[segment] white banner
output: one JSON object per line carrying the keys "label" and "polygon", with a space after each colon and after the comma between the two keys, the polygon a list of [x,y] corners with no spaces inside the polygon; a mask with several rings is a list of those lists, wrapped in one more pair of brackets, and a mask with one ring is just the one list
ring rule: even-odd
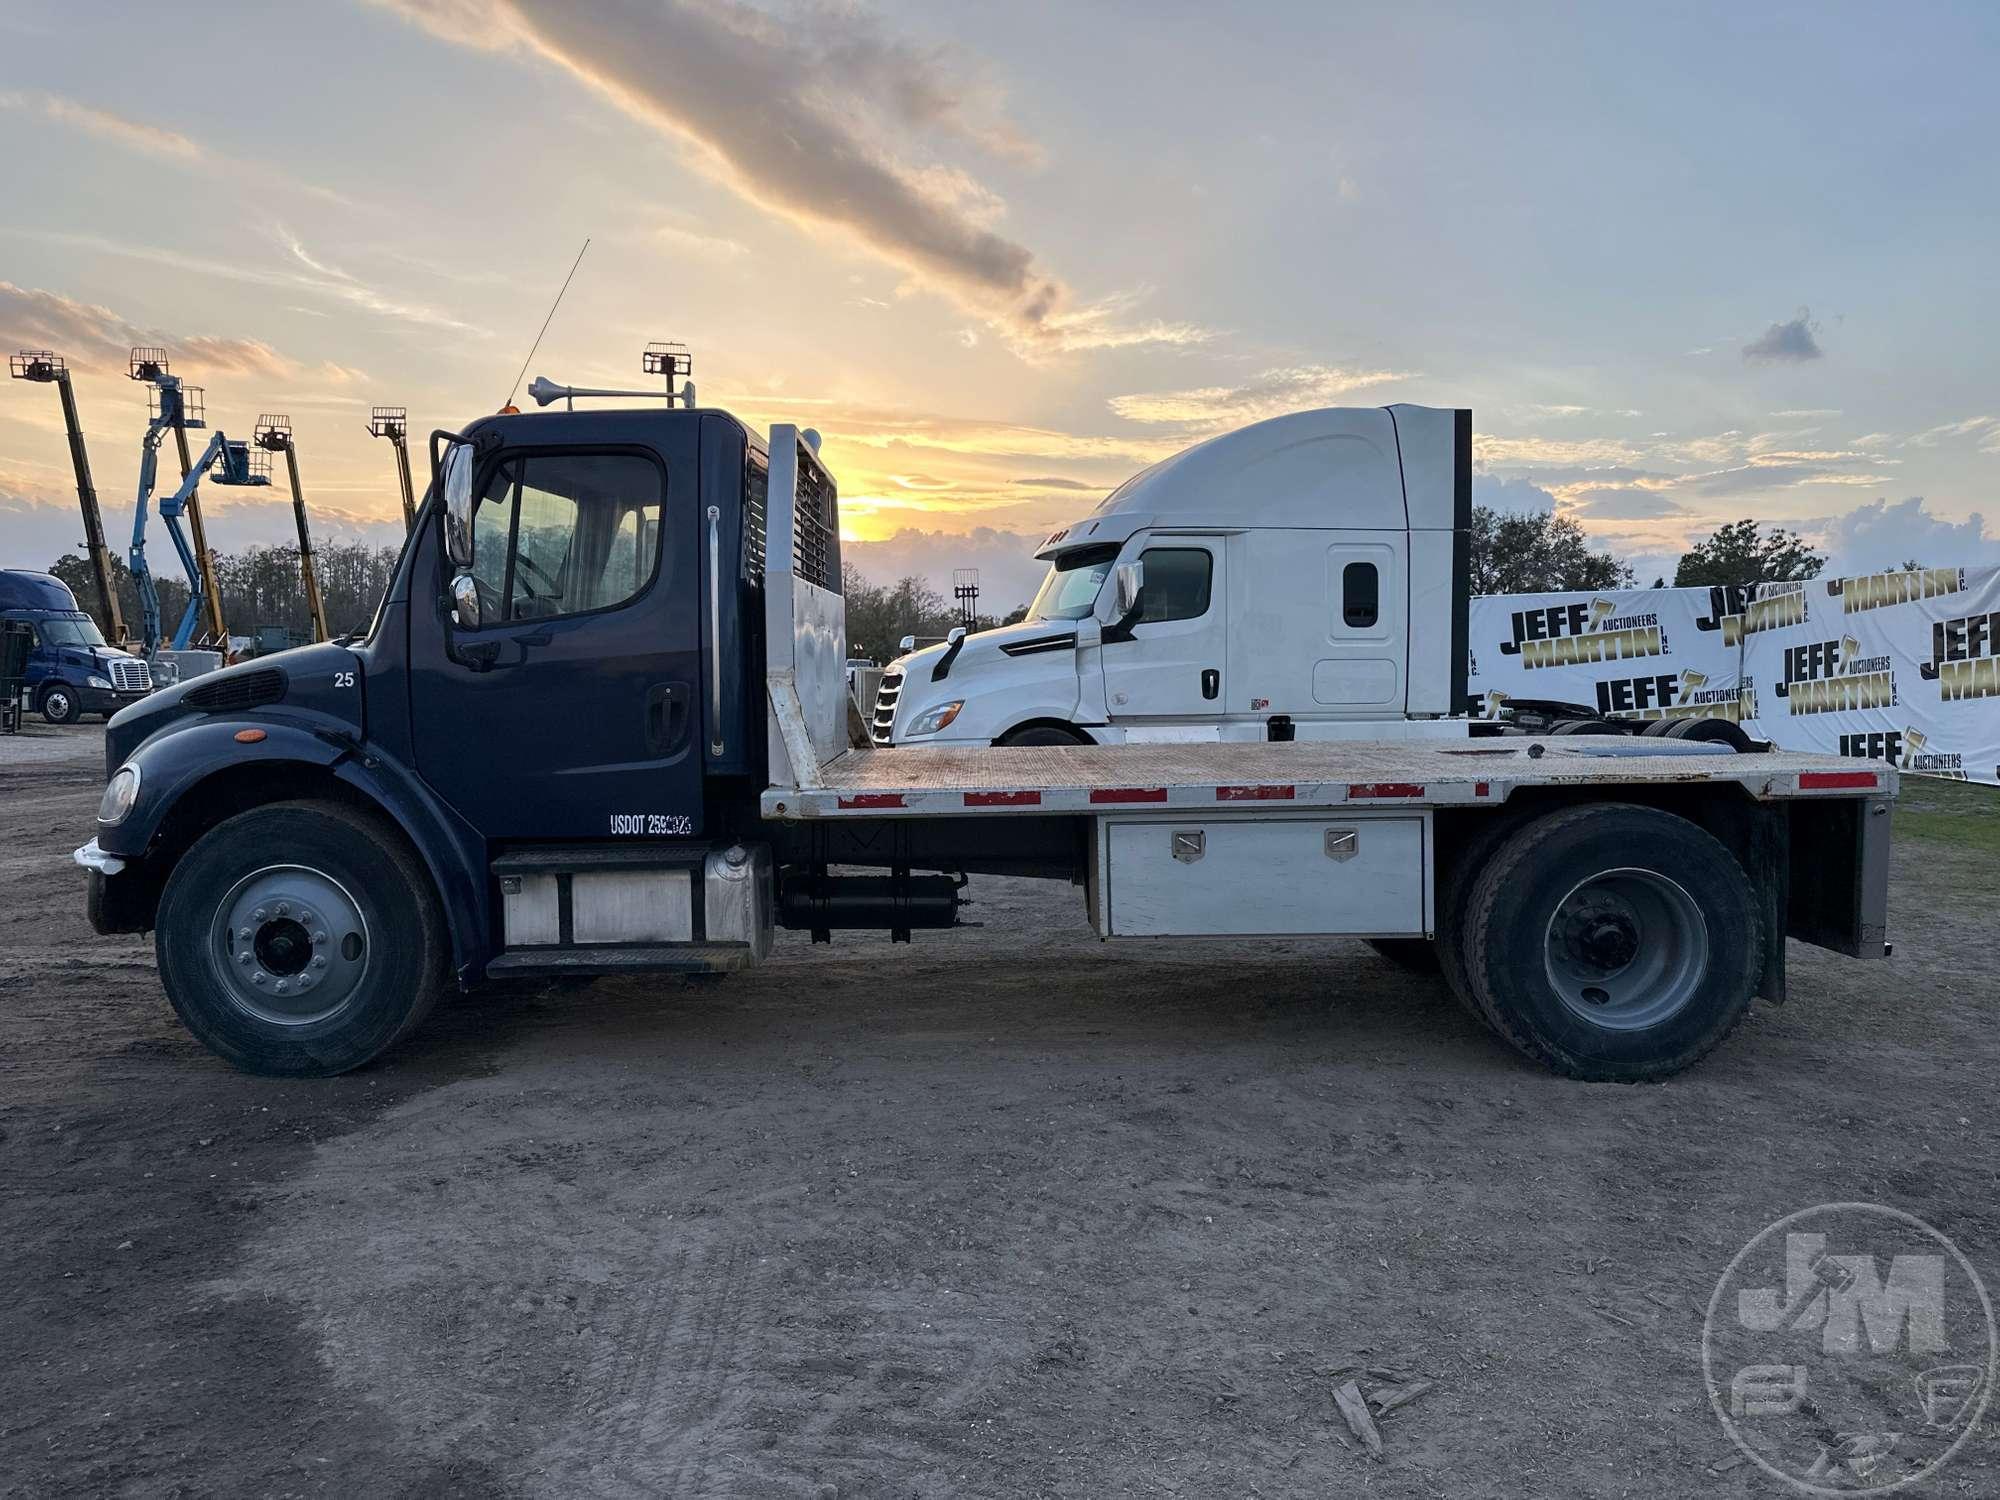
{"label": "white banner", "polygon": [[1484,597],[1472,602],[1470,688],[1483,712],[1516,698],[1574,703],[1617,718],[1716,717],[1740,720],[1751,733],[1785,748],[1892,761],[1906,771],[2000,784],[2000,570],[1933,569],[1750,587],[1637,590]]}
{"label": "white banner", "polygon": [[1722,589],[1651,589],[1481,597],[1471,602],[1469,687],[1486,714],[1509,699],[1551,700],[1577,704],[1611,717],[1644,720],[1668,717],[1748,718],[1755,708],[1742,702],[1737,624]]}
{"label": "white banner", "polygon": [[1953,568],[1817,579],[1804,584],[1762,585],[1751,613],[1782,602],[1783,622],[1745,634],[1744,669],[1757,690],[1761,714],[1746,728],[1784,747],[1887,761],[1914,773],[2000,784],[2000,569],[1969,570]]}

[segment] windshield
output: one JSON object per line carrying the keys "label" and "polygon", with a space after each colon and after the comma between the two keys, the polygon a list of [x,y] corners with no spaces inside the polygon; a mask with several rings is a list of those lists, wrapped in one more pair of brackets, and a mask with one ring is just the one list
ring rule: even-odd
{"label": "windshield", "polygon": [[1063,555],[1055,561],[1028,610],[1027,618],[1034,620],[1078,620],[1090,613],[1101,587],[1117,556],[1118,545],[1076,549]]}
{"label": "windshield", "polygon": [[105,641],[94,621],[87,618],[73,619],[44,619],[38,623],[45,644],[53,646],[73,646],[92,647],[104,645]]}

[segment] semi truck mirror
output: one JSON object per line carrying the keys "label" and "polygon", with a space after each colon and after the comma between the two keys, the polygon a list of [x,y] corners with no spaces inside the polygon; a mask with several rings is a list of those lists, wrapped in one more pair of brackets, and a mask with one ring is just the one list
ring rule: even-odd
{"label": "semi truck mirror", "polygon": [[456,574],[450,585],[450,594],[455,622],[460,629],[477,630],[481,624],[481,605],[476,582],[469,572]]}
{"label": "semi truck mirror", "polygon": [[[449,448],[444,456],[442,477],[446,549],[451,563],[458,569],[470,569],[473,559],[472,508],[473,500],[472,489],[474,454],[470,444],[456,443]],[[453,586],[455,601],[457,597],[457,582]]]}
{"label": "semi truck mirror", "polygon": [[1137,610],[1143,585],[1143,562],[1135,560],[1117,565],[1114,572],[1114,623],[1128,619]]}

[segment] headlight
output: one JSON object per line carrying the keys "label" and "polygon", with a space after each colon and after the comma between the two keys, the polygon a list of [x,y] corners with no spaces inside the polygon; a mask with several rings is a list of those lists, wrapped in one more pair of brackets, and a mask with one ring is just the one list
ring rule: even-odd
{"label": "headlight", "polygon": [[97,817],[98,822],[105,825],[115,825],[123,821],[135,805],[140,787],[140,772],[136,765],[127,764],[117,771],[108,783],[102,796]]}
{"label": "headlight", "polygon": [[963,707],[963,700],[956,700],[931,708],[916,717],[904,732],[912,737],[937,733],[954,721]]}
{"label": "headlight", "polygon": [[87,684],[91,689],[108,690],[112,689],[113,684],[106,678],[96,675],[90,675],[87,679]]}

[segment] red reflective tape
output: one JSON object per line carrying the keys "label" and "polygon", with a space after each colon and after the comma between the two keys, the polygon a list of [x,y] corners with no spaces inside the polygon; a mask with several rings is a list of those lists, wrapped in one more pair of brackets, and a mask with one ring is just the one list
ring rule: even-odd
{"label": "red reflective tape", "polygon": [[1490,795],[1490,786],[1488,782],[1483,781],[1475,783],[1474,796],[1483,798]]}
{"label": "red reflective tape", "polygon": [[1237,786],[1217,786],[1215,795],[1217,801],[1235,801],[1294,800],[1295,788],[1290,785],[1241,785]]}
{"label": "red reflective tape", "polygon": [[1166,802],[1167,796],[1166,788],[1105,788],[1091,790],[1088,801],[1093,804]]}
{"label": "red reflective tape", "polygon": [[968,792],[962,797],[966,807],[1038,806],[1042,803],[1042,792],[1033,790],[1011,791]]}
{"label": "red reflective tape", "polygon": [[1348,800],[1377,799],[1421,798],[1427,790],[1423,784],[1397,783],[1371,783],[1367,784],[1352,784],[1347,788]]}
{"label": "red reflective tape", "polygon": [[864,793],[838,798],[838,807],[842,809],[901,809],[905,807],[904,795],[900,793]]}
{"label": "red reflective tape", "polygon": [[1875,788],[1880,784],[1877,773],[1864,771],[1810,772],[1800,773],[1799,780],[1800,789]]}

